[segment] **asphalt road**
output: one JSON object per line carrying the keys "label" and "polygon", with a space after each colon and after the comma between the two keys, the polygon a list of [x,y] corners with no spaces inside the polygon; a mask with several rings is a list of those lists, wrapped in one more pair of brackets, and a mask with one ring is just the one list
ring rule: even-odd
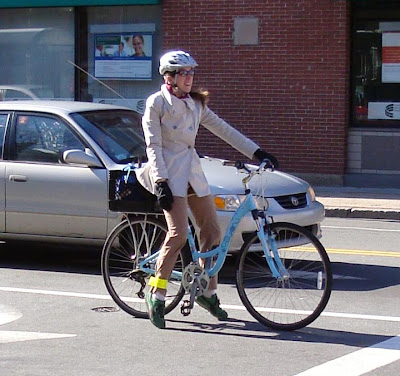
{"label": "asphalt road", "polygon": [[400,374],[400,247],[400,222],[328,218],[323,223],[323,242],[333,263],[334,289],[331,299],[323,315],[307,328],[289,333],[272,331],[260,325],[242,307],[234,285],[233,274],[233,261],[229,260],[220,277],[219,295],[222,303],[228,306],[230,321],[221,324],[198,306],[189,317],[182,317],[177,309],[167,317],[167,331],[156,330],[147,320],[133,318],[116,308],[107,293],[100,274],[98,250],[52,247],[0,246],[0,375],[27,375],[31,376],[62,375],[250,375],[298,376],[325,375],[363,375],[396,376]]}

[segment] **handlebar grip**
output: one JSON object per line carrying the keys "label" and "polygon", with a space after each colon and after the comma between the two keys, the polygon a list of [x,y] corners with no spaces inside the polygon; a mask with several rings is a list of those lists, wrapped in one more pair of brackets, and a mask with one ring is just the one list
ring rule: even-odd
{"label": "handlebar grip", "polygon": [[243,169],[246,167],[244,162],[243,162],[239,160],[235,161],[223,161],[223,165],[225,166],[234,167],[238,169],[238,170]]}
{"label": "handlebar grip", "polygon": [[223,166],[236,167],[236,163],[235,161],[227,160],[222,162]]}
{"label": "handlebar grip", "polygon": [[236,161],[235,162],[235,166],[238,170],[243,169],[245,168],[245,164],[242,161],[238,160]]}

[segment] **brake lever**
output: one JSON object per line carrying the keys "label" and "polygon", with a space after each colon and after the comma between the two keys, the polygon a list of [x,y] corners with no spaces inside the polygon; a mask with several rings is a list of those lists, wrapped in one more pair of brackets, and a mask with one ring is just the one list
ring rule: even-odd
{"label": "brake lever", "polygon": [[[274,165],[271,161],[270,159],[266,158],[261,162],[260,167],[261,170],[261,166],[264,170],[269,169],[273,172],[274,170],[275,172],[275,168]],[[265,165],[263,166],[262,166],[263,163]]]}
{"label": "brake lever", "polygon": [[247,164],[239,160],[238,160],[236,161],[235,162],[235,167],[236,167],[238,171],[242,170],[248,173],[252,172],[250,171],[252,170],[248,168]]}
{"label": "brake lever", "polygon": [[242,170],[248,173],[252,171],[247,167],[247,164],[246,164],[240,160],[236,160],[238,161],[224,161],[221,163],[225,166],[234,167],[238,170],[238,172]]}

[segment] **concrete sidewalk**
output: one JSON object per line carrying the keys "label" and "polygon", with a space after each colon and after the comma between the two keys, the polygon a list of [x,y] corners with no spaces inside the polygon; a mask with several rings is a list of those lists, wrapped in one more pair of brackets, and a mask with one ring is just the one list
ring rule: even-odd
{"label": "concrete sidewalk", "polygon": [[359,218],[380,219],[400,220],[400,189],[368,188],[338,187],[331,187],[313,186],[318,200],[325,206],[325,217]]}

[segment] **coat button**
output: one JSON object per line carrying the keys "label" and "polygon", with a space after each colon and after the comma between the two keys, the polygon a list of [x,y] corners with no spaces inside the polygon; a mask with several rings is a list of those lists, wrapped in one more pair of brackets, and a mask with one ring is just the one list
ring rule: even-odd
{"label": "coat button", "polygon": [[190,125],[189,130],[193,130],[193,127],[191,126]]}
{"label": "coat button", "polygon": [[193,148],[189,145],[188,148],[189,149]]}
{"label": "coat button", "polygon": [[177,129],[177,126],[173,126],[173,129]]}

